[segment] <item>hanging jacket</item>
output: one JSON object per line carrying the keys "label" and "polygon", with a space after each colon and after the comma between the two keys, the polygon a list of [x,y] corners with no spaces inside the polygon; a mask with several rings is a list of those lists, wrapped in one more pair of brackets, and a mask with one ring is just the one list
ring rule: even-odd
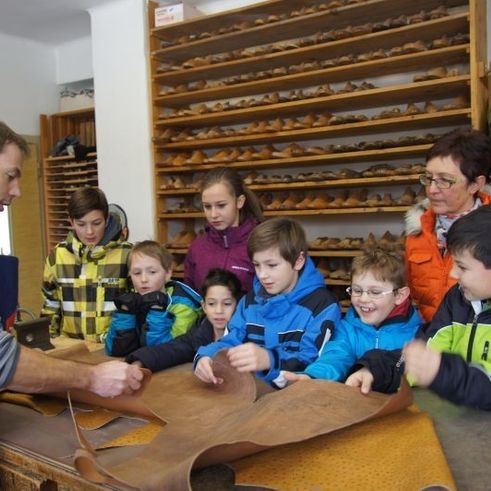
{"label": "hanging jacket", "polygon": [[415,308],[409,305],[406,313],[387,318],[378,328],[363,322],[354,308],[350,308],[343,319],[336,327],[333,338],[325,347],[321,354],[320,358],[306,368],[305,372],[309,377],[337,381],[344,381],[354,363],[368,351],[374,349],[392,350],[401,348],[415,336],[422,323],[421,317]]}
{"label": "hanging jacket", "polygon": [[73,232],[69,232],[65,240],[57,244],[46,260],[43,278],[42,291],[44,302],[40,316],[51,316],[50,334],[54,335],[62,334],[69,337],[101,342],[109,327],[112,312],[115,310],[114,299],[126,291],[128,279],[127,258],[132,246],[121,238],[121,227],[118,219],[110,215],[103,239],[99,244],[91,249],[87,247],[77,238]]}
{"label": "hanging jacket", "polygon": [[[441,250],[438,246],[435,230],[436,216],[432,209],[428,207],[430,202],[426,200],[424,202],[416,205],[410,209],[406,215],[406,237],[405,253],[408,281],[412,297],[426,322],[430,322],[445,294],[457,281],[449,275],[454,264],[449,253],[443,255]],[[491,203],[491,195],[480,192],[479,196],[484,206]]]}
{"label": "hanging jacket", "polygon": [[325,285],[323,277],[316,269],[309,256],[292,291],[268,297],[256,276],[252,290],[240,300],[238,307],[228,325],[229,333],[218,341],[199,349],[195,361],[195,365],[201,356],[213,357],[220,349],[229,348],[250,342],[255,343],[267,351],[270,359],[270,369],[255,373],[258,377],[281,388],[287,383],[281,371],[302,371],[306,366],[317,358],[324,345],[330,338],[335,326],[340,320],[340,309],[335,298]]}
{"label": "hanging jacket", "polygon": [[243,293],[248,292],[251,288],[254,275],[254,268],[247,254],[247,241],[252,230],[259,222],[255,219],[249,218],[237,227],[230,227],[223,231],[219,231],[208,225],[205,228],[205,233],[194,240],[190,246],[184,262],[184,282],[196,290],[199,291],[206,276],[211,269],[218,268],[225,269],[235,274],[240,281]]}
{"label": "hanging jacket", "polygon": [[130,312],[118,309],[113,314],[109,330],[104,341],[107,354],[113,356],[125,356],[144,346],[155,346],[172,341],[175,337],[185,334],[197,321],[201,314],[201,296],[187,285],[175,280],[171,280],[165,286],[163,301],[148,308],[143,307],[139,312]]}
{"label": "hanging jacket", "polygon": [[200,347],[213,342],[214,338],[214,333],[213,326],[205,316],[201,321],[186,333],[178,337],[167,343],[154,346],[147,346],[138,349],[126,357],[126,362],[131,363],[136,361],[140,361],[144,367],[156,372],[177,365],[193,361],[197,351]]}

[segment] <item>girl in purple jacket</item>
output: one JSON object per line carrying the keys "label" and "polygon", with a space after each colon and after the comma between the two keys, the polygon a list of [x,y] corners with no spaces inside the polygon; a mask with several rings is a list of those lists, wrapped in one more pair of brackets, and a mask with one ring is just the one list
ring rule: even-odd
{"label": "girl in purple jacket", "polygon": [[210,269],[221,268],[233,272],[239,279],[244,294],[251,289],[254,272],[254,268],[247,254],[247,240],[252,230],[262,219],[262,209],[256,196],[245,185],[241,176],[234,169],[223,167],[213,169],[205,175],[201,195],[203,208],[207,222],[204,234],[196,238],[191,244],[185,259],[184,268],[184,282],[198,290]]}

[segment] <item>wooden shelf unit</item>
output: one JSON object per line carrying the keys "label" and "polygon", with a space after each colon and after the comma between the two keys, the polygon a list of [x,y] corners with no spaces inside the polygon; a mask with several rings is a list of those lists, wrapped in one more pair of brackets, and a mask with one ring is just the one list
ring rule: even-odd
{"label": "wooden shelf unit", "polygon": [[69,230],[67,206],[71,193],[76,189],[87,185],[98,186],[98,177],[97,156],[96,152],[89,152],[84,160],[76,161],[74,157],[68,155],[52,157],[50,153],[58,141],[70,135],[77,135],[81,144],[90,147],[96,147],[95,116],[94,108],[89,108],[40,116],[41,144],[44,194],[45,214],[45,238],[48,250],[52,249],[56,244],[65,238]]}
{"label": "wooden shelf unit", "polygon": [[[175,211],[173,207],[180,200],[197,205],[199,193],[192,185],[210,168],[226,165],[244,173],[299,170],[326,170],[331,166],[344,166],[358,170],[382,163],[397,165],[402,160],[422,162],[431,142],[398,144],[398,137],[431,134],[438,136],[456,127],[485,128],[487,100],[485,69],[486,59],[486,4],[480,0],[364,0],[327,9],[321,0],[271,0],[254,5],[158,28],[153,27],[154,2],[149,4],[150,45],[153,107],[156,217],[159,242],[169,243],[177,226],[184,230],[195,230],[201,226],[203,213],[195,211]],[[385,177],[254,184],[249,187],[258,193],[337,190],[365,187],[372,189],[418,185],[418,175],[391,175]],[[302,154],[293,157],[213,161],[207,160],[222,150],[243,152],[252,146],[258,151],[268,145],[280,148],[296,142],[306,148],[312,140],[315,145],[337,144],[339,139],[359,144],[360,148],[327,152],[319,155]],[[372,216],[400,214],[402,219],[409,206],[367,207],[362,205],[355,208],[265,211],[266,216],[316,217],[326,225],[326,235],[333,236],[326,218],[333,215],[360,215],[360,223],[369,224]],[[320,125],[246,133],[249,124],[326,114],[348,116],[354,113],[368,115],[365,121]],[[361,251],[311,251],[313,258],[336,257],[348,260]],[[434,103],[439,111],[405,115],[405,105],[416,104],[420,110],[428,102]],[[394,141],[386,147],[365,148],[360,144],[382,138]],[[163,189],[168,178],[180,177],[186,186],[178,189]],[[343,84],[374,83],[365,90],[343,91]],[[388,118],[372,119],[378,112],[399,107],[400,113]],[[428,75],[437,67],[445,69],[443,75],[416,82],[415,76]],[[203,151],[206,156],[201,164],[185,163],[195,151]],[[332,91],[326,95],[314,95],[326,84]],[[421,11],[428,13],[436,9],[443,15],[421,17]],[[182,258],[187,249],[179,248],[171,251]],[[215,128],[221,130],[209,139],[205,132]],[[379,51],[382,55],[367,60],[367,53]],[[367,32],[359,34],[371,22]]]}

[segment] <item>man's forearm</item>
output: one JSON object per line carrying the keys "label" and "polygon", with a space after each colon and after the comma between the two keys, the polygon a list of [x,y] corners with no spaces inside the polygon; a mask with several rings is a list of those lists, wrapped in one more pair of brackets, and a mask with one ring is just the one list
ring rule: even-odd
{"label": "man's forearm", "polygon": [[93,374],[94,366],[63,360],[51,358],[42,353],[26,348],[22,347],[20,355],[14,375],[7,388],[15,391],[31,393],[37,393],[61,391],[71,389],[89,389]]}

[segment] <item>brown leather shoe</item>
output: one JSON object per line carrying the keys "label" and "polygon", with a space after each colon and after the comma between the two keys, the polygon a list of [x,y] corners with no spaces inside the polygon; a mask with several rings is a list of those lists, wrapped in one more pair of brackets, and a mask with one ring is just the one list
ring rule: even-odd
{"label": "brown leather shoe", "polygon": [[318,237],[309,243],[309,249],[316,250],[323,250],[325,249],[324,244],[327,239],[327,237]]}
{"label": "brown leather shoe", "polygon": [[196,150],[195,152],[194,150],[190,158],[186,160],[187,165],[188,164],[195,165],[199,165],[204,163],[207,159],[207,157],[205,153],[201,150]]}
{"label": "brown leather shoe", "polygon": [[450,103],[443,106],[443,110],[449,110],[462,109],[468,107],[469,103],[466,97],[462,96],[458,96],[453,99]]}
{"label": "brown leather shoe", "polygon": [[415,198],[415,192],[409,187],[407,187],[404,192],[399,199],[398,202],[399,205],[408,206],[414,204]]}
{"label": "brown leather shoe", "polygon": [[413,115],[420,114],[423,112],[413,103],[409,103],[406,108],[403,114],[406,115]]}
{"label": "brown leather shoe", "polygon": [[213,155],[208,158],[208,162],[219,163],[228,162],[229,160],[230,151],[228,150],[222,150],[217,152]]}
{"label": "brown leather shoe", "polygon": [[302,195],[298,192],[291,192],[284,201],[280,204],[280,209],[291,210],[295,209],[297,204],[301,202],[303,199]]}
{"label": "brown leather shoe", "polygon": [[304,199],[299,202],[295,205],[295,209],[306,209],[310,208],[310,204],[316,199],[316,192],[312,191],[309,191],[306,195]]}
{"label": "brown leather shoe", "polygon": [[308,209],[324,209],[328,208],[330,203],[333,201],[331,197],[327,194],[323,194],[323,195],[317,197],[312,201],[308,204]]}
{"label": "brown leather shoe", "polygon": [[439,110],[431,101],[427,101],[424,106],[424,112],[429,113],[434,113],[439,111]]}
{"label": "brown leather shoe", "polygon": [[361,190],[358,189],[350,191],[348,198],[343,202],[342,207],[347,208],[356,208],[364,206],[368,193],[366,189]]}
{"label": "brown leather shoe", "polygon": [[342,190],[337,193],[337,194],[335,199],[330,202],[327,206],[327,208],[340,208],[342,207],[344,202],[347,198],[348,197],[348,193],[346,190]]}

